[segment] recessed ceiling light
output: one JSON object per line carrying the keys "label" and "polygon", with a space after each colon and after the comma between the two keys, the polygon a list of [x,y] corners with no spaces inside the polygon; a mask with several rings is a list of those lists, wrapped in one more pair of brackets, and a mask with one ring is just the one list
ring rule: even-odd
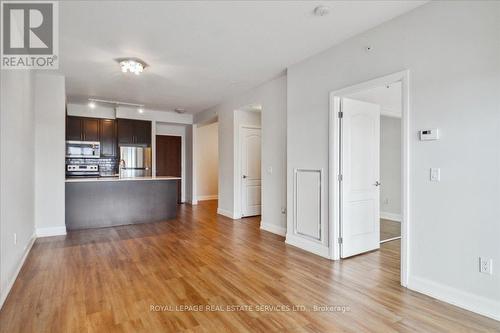
{"label": "recessed ceiling light", "polygon": [[94,109],[96,106],[96,104],[92,101],[91,100],[88,104],[89,108]]}
{"label": "recessed ceiling light", "polygon": [[176,112],[181,114],[186,112],[187,111],[183,108],[176,108],[175,111]]}
{"label": "recessed ceiling light", "polygon": [[330,13],[330,8],[326,6],[321,5],[316,7],[315,8],[313,12],[315,16],[324,16]]}
{"label": "recessed ceiling light", "polygon": [[120,65],[121,69],[122,72],[125,73],[129,72],[138,75],[142,73],[147,66],[147,64],[143,61],[139,59],[135,58],[129,58],[125,59],[117,59]]}

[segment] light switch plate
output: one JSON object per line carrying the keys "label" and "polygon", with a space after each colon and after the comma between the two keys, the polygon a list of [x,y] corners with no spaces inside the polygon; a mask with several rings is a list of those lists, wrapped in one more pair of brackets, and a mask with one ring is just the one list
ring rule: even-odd
{"label": "light switch plate", "polygon": [[435,182],[439,182],[440,180],[440,168],[431,168],[430,171],[430,181]]}

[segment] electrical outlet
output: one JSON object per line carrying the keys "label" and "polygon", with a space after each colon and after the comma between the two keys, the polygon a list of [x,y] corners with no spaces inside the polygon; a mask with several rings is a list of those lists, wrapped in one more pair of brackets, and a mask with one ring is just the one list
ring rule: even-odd
{"label": "electrical outlet", "polygon": [[389,200],[390,199],[386,198],[383,200],[383,204],[387,205],[388,203],[389,205]]}
{"label": "electrical outlet", "polygon": [[482,258],[480,256],[479,261],[479,269],[480,273],[490,274],[491,276],[492,272],[492,259]]}
{"label": "electrical outlet", "polygon": [[15,233],[13,234],[14,238],[13,236],[14,245],[17,245],[17,234]]}

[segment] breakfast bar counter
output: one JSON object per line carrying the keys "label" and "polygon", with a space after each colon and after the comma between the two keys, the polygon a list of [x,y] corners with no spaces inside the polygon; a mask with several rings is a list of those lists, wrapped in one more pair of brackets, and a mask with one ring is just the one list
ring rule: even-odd
{"label": "breakfast bar counter", "polygon": [[114,226],[131,224],[157,222],[175,218],[177,213],[177,183],[181,179],[177,177],[139,177],[131,178],[109,177],[102,177],[98,178],[71,178],[66,180],[66,191],[65,195],[66,203],[66,226],[68,230],[73,230]]}

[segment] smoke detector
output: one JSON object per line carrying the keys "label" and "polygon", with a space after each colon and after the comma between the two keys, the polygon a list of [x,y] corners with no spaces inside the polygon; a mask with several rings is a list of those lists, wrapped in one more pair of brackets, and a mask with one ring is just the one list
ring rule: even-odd
{"label": "smoke detector", "polygon": [[321,5],[316,7],[315,7],[313,12],[315,16],[324,16],[330,13],[330,8],[326,6]]}

